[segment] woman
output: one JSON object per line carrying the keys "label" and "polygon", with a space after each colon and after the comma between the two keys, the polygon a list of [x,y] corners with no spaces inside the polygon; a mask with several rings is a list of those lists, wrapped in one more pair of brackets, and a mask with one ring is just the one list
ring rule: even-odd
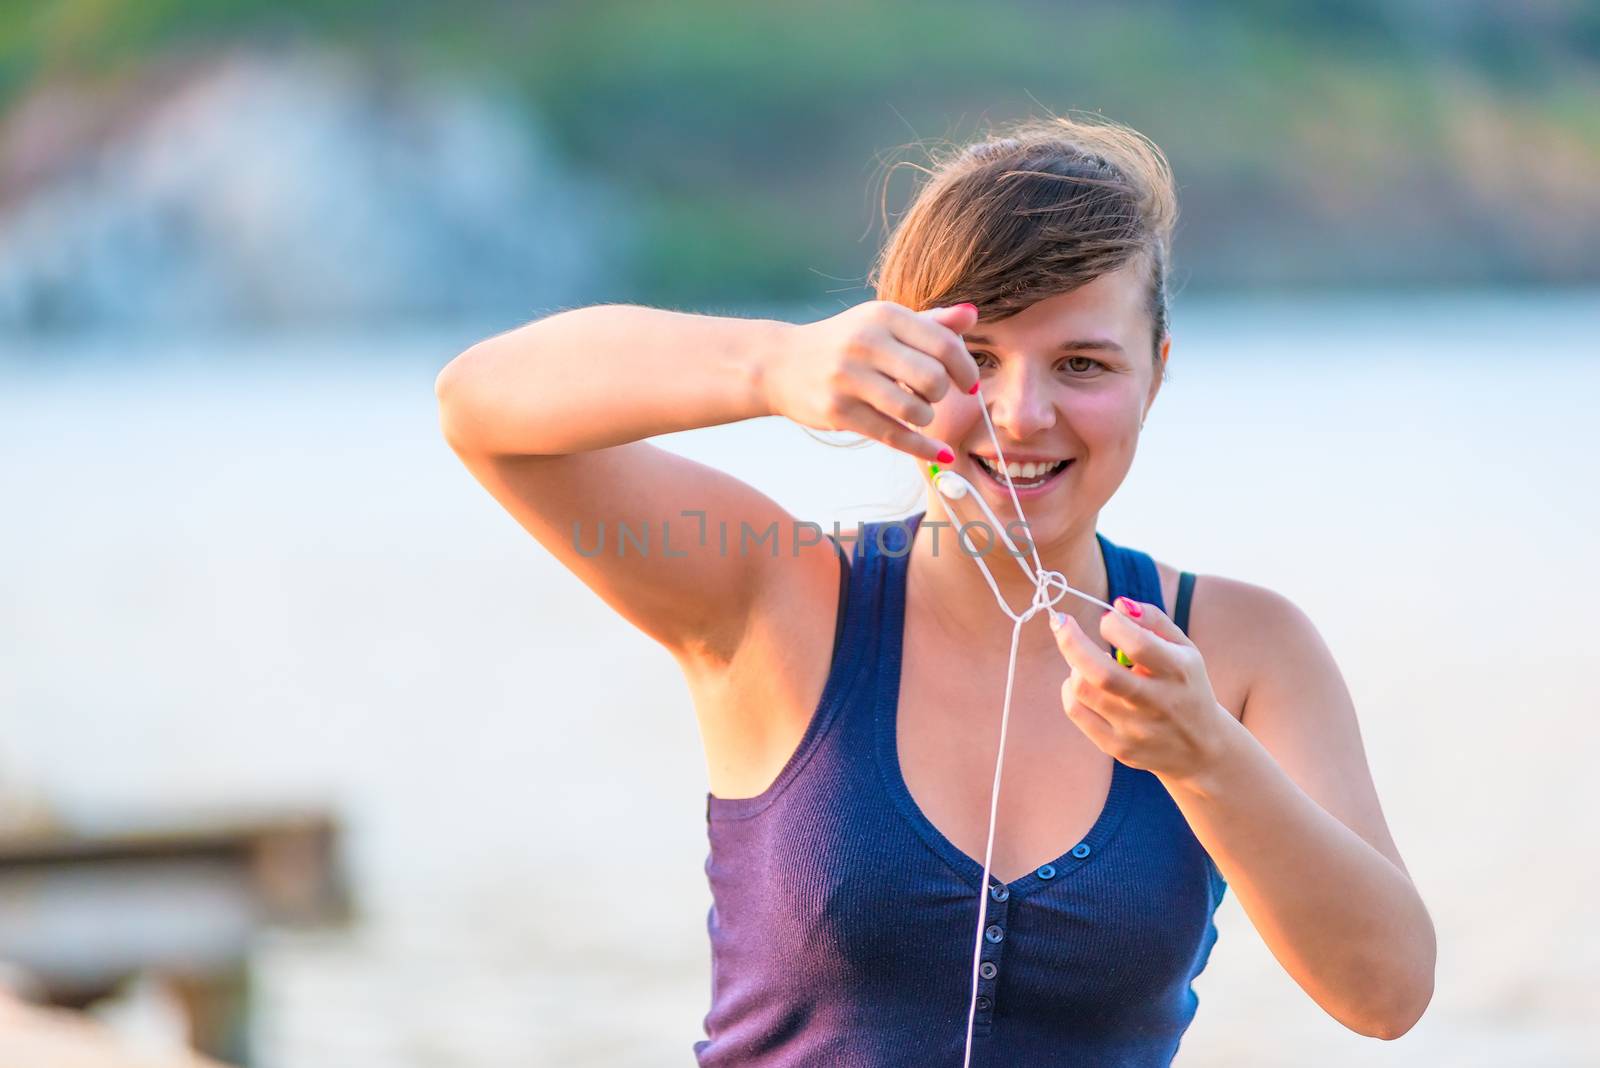
{"label": "woman", "polygon": [[[879,299],[805,326],[608,305],[567,311],[476,344],[445,367],[436,384],[446,438],[472,472],[536,539],[621,614],[673,652],[693,693],[708,765],[713,1000],[696,1053],[702,1065],[1169,1064],[1198,1004],[1190,985],[1216,940],[1212,915],[1227,885],[1293,979],[1333,1017],[1362,1034],[1393,1039],[1412,1027],[1432,996],[1434,929],[1383,820],[1343,679],[1311,622],[1286,598],[1241,580],[1187,574],[1097,534],[1097,515],[1125,478],[1170,356],[1166,278],[1176,199],[1165,157],[1142,136],[1113,123],[1037,119],[937,161],[873,271]],[[993,596],[1023,612],[1037,589],[988,531],[958,544],[930,481],[926,507],[907,521],[867,524],[845,549],[743,482],[643,442],[652,435],[776,414],[811,428],[855,431],[968,479],[1001,522],[1021,522],[1044,567],[1116,612],[1068,595],[1053,626],[1023,625],[1016,654],[1009,749],[992,842],[987,836],[1012,638]],[[594,550],[596,530],[671,531],[657,551]],[[971,499],[950,502],[957,523],[982,519]],[[986,550],[996,591],[977,565]]]}

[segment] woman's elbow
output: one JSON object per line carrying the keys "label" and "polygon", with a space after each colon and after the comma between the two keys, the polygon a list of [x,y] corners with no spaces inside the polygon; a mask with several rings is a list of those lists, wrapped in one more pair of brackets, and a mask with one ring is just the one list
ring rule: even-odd
{"label": "woman's elbow", "polygon": [[1363,1035],[1389,1041],[1399,1038],[1409,1032],[1423,1016],[1433,997],[1435,985],[1434,956],[1431,947],[1411,976],[1402,982],[1386,987],[1383,998],[1356,1022],[1347,1022],[1347,1026]]}
{"label": "woman's elbow", "polygon": [[438,411],[439,428],[447,443],[453,447],[457,445],[458,428],[460,421],[455,410],[458,371],[454,360],[439,372],[435,379],[434,388]]}
{"label": "woman's elbow", "polygon": [[460,365],[467,352],[463,352],[452,359],[437,374],[434,383],[434,392],[437,401],[443,406],[454,389],[461,374]]}
{"label": "woman's elbow", "polygon": [[1367,1036],[1389,1041],[1397,1039],[1409,1032],[1422,1017],[1432,998],[1433,990],[1431,981],[1424,991],[1407,1003],[1398,1003],[1390,1008],[1389,1012],[1379,1018],[1370,1026],[1356,1029]]}
{"label": "woman's elbow", "polygon": [[440,429],[447,443],[457,450],[467,447],[466,431],[476,422],[471,415],[472,398],[475,378],[479,377],[481,359],[476,345],[456,356],[439,371],[434,382],[434,391],[437,404]]}
{"label": "woman's elbow", "polygon": [[434,393],[439,404],[444,407],[457,401],[479,371],[482,360],[481,347],[483,343],[478,342],[465,349],[448,362],[437,374],[434,381]]}

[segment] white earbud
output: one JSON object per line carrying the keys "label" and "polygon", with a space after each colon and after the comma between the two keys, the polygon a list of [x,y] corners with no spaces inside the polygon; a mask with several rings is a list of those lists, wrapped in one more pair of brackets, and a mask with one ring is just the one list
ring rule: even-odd
{"label": "white earbud", "polygon": [[968,482],[960,476],[948,471],[941,471],[935,479],[936,486],[941,494],[948,499],[957,500],[965,497],[968,492]]}

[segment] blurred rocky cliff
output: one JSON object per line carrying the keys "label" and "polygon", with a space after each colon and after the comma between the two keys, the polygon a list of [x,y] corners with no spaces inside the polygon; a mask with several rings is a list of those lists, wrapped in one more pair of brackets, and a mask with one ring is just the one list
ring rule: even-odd
{"label": "blurred rocky cliff", "polygon": [[1182,206],[1175,242],[1175,290],[1404,290],[1595,286],[1600,274],[1600,5],[1554,0],[1524,5],[1371,0],[1292,6],[1245,0],[1088,0],[1064,6],[1017,0],[984,7],[874,0],[816,6],[613,0],[581,5],[465,0],[449,5],[383,0],[168,0],[138,5],[85,0],[11,0],[0,19],[0,327],[294,322],[466,316],[507,325],[561,304],[620,299],[709,311],[780,307],[823,316],[871,295],[864,283],[881,240],[907,203],[931,148],[960,145],[1020,116],[1090,112],[1128,124],[1152,138],[1171,158]]}
{"label": "blurred rocky cliff", "polygon": [[508,92],[456,78],[435,81],[357,64],[331,51],[241,51],[152,65],[129,79],[45,81],[14,103],[0,128],[0,328],[42,329],[55,327],[265,325],[451,317],[525,318],[551,307],[595,298],[620,255],[627,227],[604,183],[565,167],[540,139],[538,123]]}

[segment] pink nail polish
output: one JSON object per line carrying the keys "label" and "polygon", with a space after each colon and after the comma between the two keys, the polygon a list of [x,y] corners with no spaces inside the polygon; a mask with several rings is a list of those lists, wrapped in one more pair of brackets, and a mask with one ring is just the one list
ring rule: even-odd
{"label": "pink nail polish", "polygon": [[938,455],[938,460],[943,463],[953,463],[955,457],[952,451],[947,448],[941,450]]}
{"label": "pink nail polish", "polygon": [[969,302],[965,302],[955,306],[959,308],[971,308],[975,314],[979,310],[976,305]]}
{"label": "pink nail polish", "polygon": [[1118,603],[1128,615],[1134,618],[1140,618],[1142,615],[1142,609],[1135,603],[1124,597],[1118,597]]}
{"label": "pink nail polish", "polygon": [[969,395],[976,395],[979,391],[981,383],[975,383],[973,387],[968,391]]}

